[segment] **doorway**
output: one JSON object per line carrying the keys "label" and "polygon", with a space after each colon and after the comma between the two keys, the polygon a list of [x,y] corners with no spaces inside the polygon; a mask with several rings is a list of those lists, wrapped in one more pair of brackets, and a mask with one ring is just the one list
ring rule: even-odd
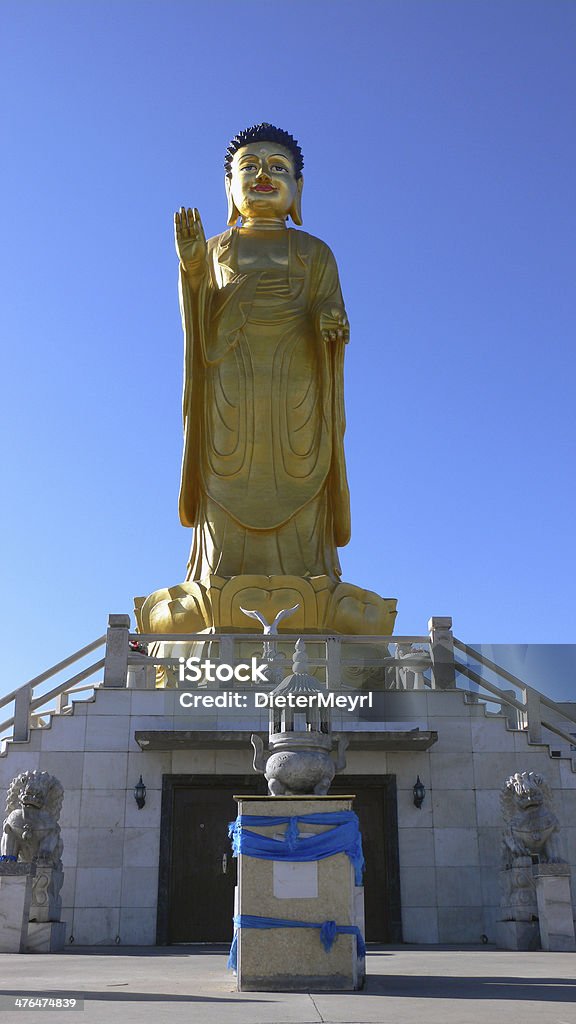
{"label": "doorway", "polygon": [[[212,942],[231,942],[236,862],[232,857],[227,824],[235,819],[238,810],[233,794],[266,795],[266,782],[262,776],[252,775],[217,776],[203,775],[170,775],[163,778],[157,944]],[[366,939],[370,942],[401,942],[400,896],[395,776],[389,775],[345,775],[336,777],[329,795],[356,793],[354,807],[359,817],[366,862],[365,882],[366,904]]]}

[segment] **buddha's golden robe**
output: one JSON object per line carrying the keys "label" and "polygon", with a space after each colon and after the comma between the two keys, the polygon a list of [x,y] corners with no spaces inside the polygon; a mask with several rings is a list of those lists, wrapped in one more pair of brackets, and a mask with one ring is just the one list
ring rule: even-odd
{"label": "buddha's golden robe", "polygon": [[337,547],[348,543],[350,532],[349,494],[344,460],[343,341],[324,341],[319,330],[319,312],[344,309],[335,260],[327,245],[303,231],[287,230],[288,264],[264,270],[238,268],[238,230],[233,229],[208,241],[208,269],[201,281],[192,284],[181,270],[180,290],[185,342],[184,391],[184,448],[179,509],[182,524],[195,528],[187,578],[198,581],[211,573],[226,577],[250,574],[340,577]]}

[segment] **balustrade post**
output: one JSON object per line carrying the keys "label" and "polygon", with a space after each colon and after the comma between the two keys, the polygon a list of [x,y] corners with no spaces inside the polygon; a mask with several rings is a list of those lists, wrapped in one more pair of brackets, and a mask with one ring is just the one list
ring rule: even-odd
{"label": "balustrade post", "polygon": [[525,695],[525,699],[527,723],[527,729],[530,742],[537,743],[542,743],[542,730],[540,694],[531,687],[526,687]]}
{"label": "balustrade post", "polygon": [[433,682],[435,689],[452,689],[456,687],[452,623],[452,617],[431,617],[428,623],[432,663]]}
{"label": "balustrade post", "polygon": [[56,713],[60,715],[64,713],[65,709],[70,708],[70,695],[68,691],[65,691],[56,697]]}
{"label": "balustrade post", "polygon": [[13,733],[12,740],[17,741],[25,742],[29,739],[30,719],[30,715],[32,695],[32,688],[30,684],[24,684],[17,692],[15,698],[15,704]]}
{"label": "balustrade post", "polygon": [[[219,656],[218,660],[220,665],[228,665],[235,668],[235,641],[232,636],[225,634],[218,634],[219,652]],[[238,685],[233,676],[232,681],[221,681],[220,686],[224,688]]]}
{"label": "balustrade post", "polygon": [[125,688],[127,684],[130,618],[128,614],[110,614],[108,621],[103,687],[110,687]]}
{"label": "balustrade post", "polygon": [[[520,720],[521,712],[516,708],[509,704],[502,702],[500,706],[500,714],[505,715],[508,721],[510,729],[515,730],[522,728],[522,723]],[[514,699],[516,698],[516,691],[513,689],[503,689],[502,692]]]}
{"label": "balustrade post", "polygon": [[341,641],[339,637],[333,636],[326,638],[326,684],[328,689],[333,690],[338,689],[341,685],[342,676],[341,667]]}

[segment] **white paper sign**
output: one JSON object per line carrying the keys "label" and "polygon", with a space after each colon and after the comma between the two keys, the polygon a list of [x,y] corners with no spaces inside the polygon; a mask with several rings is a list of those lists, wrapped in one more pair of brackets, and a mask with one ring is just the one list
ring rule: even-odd
{"label": "white paper sign", "polygon": [[305,862],[273,861],[273,896],[282,899],[314,898],[318,897],[318,866],[316,861]]}

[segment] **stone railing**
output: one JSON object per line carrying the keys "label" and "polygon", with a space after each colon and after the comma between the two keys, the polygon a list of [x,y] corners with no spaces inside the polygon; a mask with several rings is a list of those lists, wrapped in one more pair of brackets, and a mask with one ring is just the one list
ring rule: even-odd
{"label": "stone railing", "polygon": [[[179,679],[181,660],[193,656],[203,661],[208,658],[216,665],[236,666],[254,657],[261,663],[273,667],[275,676],[289,673],[295,644],[302,634],[285,632],[273,635],[252,632],[217,634],[136,634],[130,632],[128,616],[111,616],[108,634],[104,687],[152,688],[162,679],[164,685],[190,687]],[[370,684],[376,689],[418,689],[453,686],[454,673],[449,674],[451,648],[446,646],[444,632],[431,619],[429,636],[354,636],[311,634],[304,636],[309,668],[329,689]],[[147,646],[148,654],[136,653],[131,648],[136,643]],[[225,688],[231,684],[225,680],[217,684]]]}
{"label": "stone railing", "polygon": [[[576,726],[576,720],[556,703],[497,664],[453,637],[450,617],[434,617],[429,620],[429,634],[424,636],[344,636],[312,634],[305,636],[309,668],[329,689],[354,688],[403,691],[460,689],[470,701],[496,705],[496,712],[507,715],[511,728],[527,731],[531,742],[542,743],[545,729],[573,745],[572,725]],[[11,740],[27,741],[30,728],[47,726],[50,714],[65,714],[71,710],[70,698],[102,686],[108,688],[152,689],[160,685],[190,689],[190,683],[179,679],[182,660],[191,657],[233,667],[253,657],[272,668],[269,678],[275,681],[291,671],[291,660],[298,634],[265,635],[249,631],[233,634],[133,634],[129,615],[109,615],[108,633],[0,699],[0,709],[14,703],[13,715],[0,724],[0,738],[12,727]],[[105,645],[105,656],[41,695],[39,691],[43,684]],[[233,685],[227,680],[215,683],[225,689]],[[496,677],[497,682],[486,677],[486,673]]]}
{"label": "stone railing", "polygon": [[[498,704],[498,710],[507,716],[512,728],[527,731],[531,742],[537,743],[550,742],[550,736],[545,740],[543,730],[547,730],[562,739],[571,749],[576,743],[576,717],[570,714],[556,702],[491,660],[475,649],[454,638],[454,647],[459,658],[454,661],[456,680],[459,689],[464,689],[466,685],[460,683],[459,676],[467,680],[469,699]],[[498,679],[504,686],[490,681],[477,668],[485,670]],[[470,682],[476,686],[477,690],[469,689]]]}
{"label": "stone railing", "polygon": [[13,714],[0,724],[0,738],[4,737],[8,729],[12,727],[11,739],[18,741],[27,741],[31,726],[43,726],[43,716],[50,713],[46,706],[54,702],[53,713],[65,713],[66,708],[70,706],[69,701],[72,694],[94,689],[96,682],[82,686],[83,681],[99,672],[105,666],[105,657],[94,662],[73,676],[60,683],[44,694],[35,693],[45,682],[61,673],[74,664],[86,658],[105,644],[107,635],[103,635],[63,660],[4,696],[0,698],[0,710],[14,704]]}

